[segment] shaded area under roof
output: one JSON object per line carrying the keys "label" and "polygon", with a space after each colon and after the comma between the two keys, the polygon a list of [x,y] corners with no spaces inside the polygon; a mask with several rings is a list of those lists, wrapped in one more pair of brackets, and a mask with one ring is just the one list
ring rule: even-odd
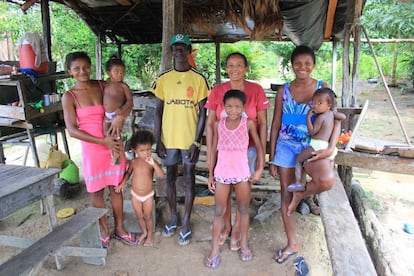
{"label": "shaded area under roof", "polygon": [[[233,42],[241,40],[268,40],[277,41],[290,40],[297,45],[305,44],[315,49],[319,48],[323,41],[335,39],[341,40],[346,22],[357,22],[360,15],[355,15],[355,1],[347,0],[272,0],[240,1],[218,0],[183,0],[183,32],[189,34],[194,42],[210,42],[214,41],[227,42]],[[89,26],[95,34],[105,42],[113,42],[121,44],[141,44],[160,43],[162,39],[162,0],[52,0],[50,1],[61,3],[73,9]],[[8,0],[13,3],[18,0]]]}

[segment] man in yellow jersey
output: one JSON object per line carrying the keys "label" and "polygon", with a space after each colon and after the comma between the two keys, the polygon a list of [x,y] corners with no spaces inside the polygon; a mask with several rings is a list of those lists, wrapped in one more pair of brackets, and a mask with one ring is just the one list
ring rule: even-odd
{"label": "man in yellow jersey", "polygon": [[167,199],[169,204],[171,216],[170,220],[165,226],[162,233],[163,237],[171,237],[177,228],[178,224],[176,201],[176,184],[178,164],[182,162],[184,166],[185,196],[185,210],[182,220],[182,227],[177,241],[181,245],[186,245],[190,242],[192,237],[190,219],[195,193],[195,165],[198,159],[201,141],[206,121],[206,111],[204,107],[209,93],[209,86],[205,77],[189,65],[188,58],[192,48],[190,39],[187,35],[177,34],[170,39],[170,48],[173,54],[174,62],[174,68],[161,73],[154,83],[151,90],[157,98],[154,125],[154,134],[156,141],[156,152],[167,169],[166,185]]}

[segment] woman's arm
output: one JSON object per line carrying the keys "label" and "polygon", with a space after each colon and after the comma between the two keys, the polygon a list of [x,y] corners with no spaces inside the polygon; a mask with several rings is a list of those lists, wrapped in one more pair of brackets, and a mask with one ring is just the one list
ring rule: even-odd
{"label": "woman's arm", "polygon": [[260,142],[260,138],[257,132],[257,130],[255,124],[250,118],[247,122],[247,125],[250,136],[253,140],[256,146],[257,154],[256,166],[256,170],[252,176],[251,177],[251,181],[254,182],[258,182],[263,172],[264,166],[264,151],[262,146]]}
{"label": "woman's arm", "polygon": [[266,154],[267,138],[268,131],[267,126],[267,111],[266,109],[264,110],[260,110],[257,114],[258,129],[258,133],[260,140],[259,140],[261,145],[264,152],[264,154]]}
{"label": "woman's arm", "polygon": [[[275,101],[274,113],[272,121],[270,136],[270,146],[269,161],[273,160],[275,156],[274,156],[276,148],[276,145],[281,125],[282,113],[282,102],[283,90],[283,86],[279,88]],[[276,166],[271,164],[269,167],[269,173],[274,177],[276,177]]]}
{"label": "woman's arm", "polygon": [[76,111],[74,102],[73,97],[69,93],[65,93],[62,98],[62,105],[64,117],[65,124],[70,136],[77,139],[92,143],[104,145],[110,149],[116,149],[117,145],[116,140],[110,137],[99,138],[91,135],[79,129],[77,121]]}

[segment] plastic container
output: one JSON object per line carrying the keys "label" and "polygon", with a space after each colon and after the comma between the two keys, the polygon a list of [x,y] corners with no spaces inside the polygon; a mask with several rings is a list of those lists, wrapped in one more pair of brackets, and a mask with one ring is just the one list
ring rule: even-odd
{"label": "plastic container", "polygon": [[31,45],[29,44],[23,44],[18,47],[18,51],[20,62],[20,68],[29,68],[34,70],[39,73],[47,73],[48,71],[48,62],[46,61],[41,63],[39,67],[35,67],[35,60],[36,56]]}

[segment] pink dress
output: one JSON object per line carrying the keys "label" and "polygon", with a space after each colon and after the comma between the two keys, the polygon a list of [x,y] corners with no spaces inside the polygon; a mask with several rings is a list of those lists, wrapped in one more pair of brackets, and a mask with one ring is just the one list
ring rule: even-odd
{"label": "pink dress", "polygon": [[250,171],[248,164],[247,151],[248,150],[249,138],[247,126],[247,118],[241,117],[240,123],[236,129],[232,130],[227,129],[225,123],[227,118],[225,117],[220,120],[218,126],[218,144],[217,146],[218,154],[216,166],[214,172],[215,181],[226,184],[232,184],[249,181]]}
{"label": "pink dress", "polygon": [[[126,161],[125,157],[120,165],[111,165],[111,161],[112,159],[110,150],[106,147],[102,145],[88,142],[81,140],[82,156],[82,171],[87,190],[87,192],[91,193],[99,191],[109,185],[118,186],[122,180],[125,172],[126,165]],[[95,137],[104,138],[103,128],[104,110],[103,105],[87,106],[81,107],[74,93],[70,90],[66,92],[71,93],[76,105],[76,111],[79,129]]]}

